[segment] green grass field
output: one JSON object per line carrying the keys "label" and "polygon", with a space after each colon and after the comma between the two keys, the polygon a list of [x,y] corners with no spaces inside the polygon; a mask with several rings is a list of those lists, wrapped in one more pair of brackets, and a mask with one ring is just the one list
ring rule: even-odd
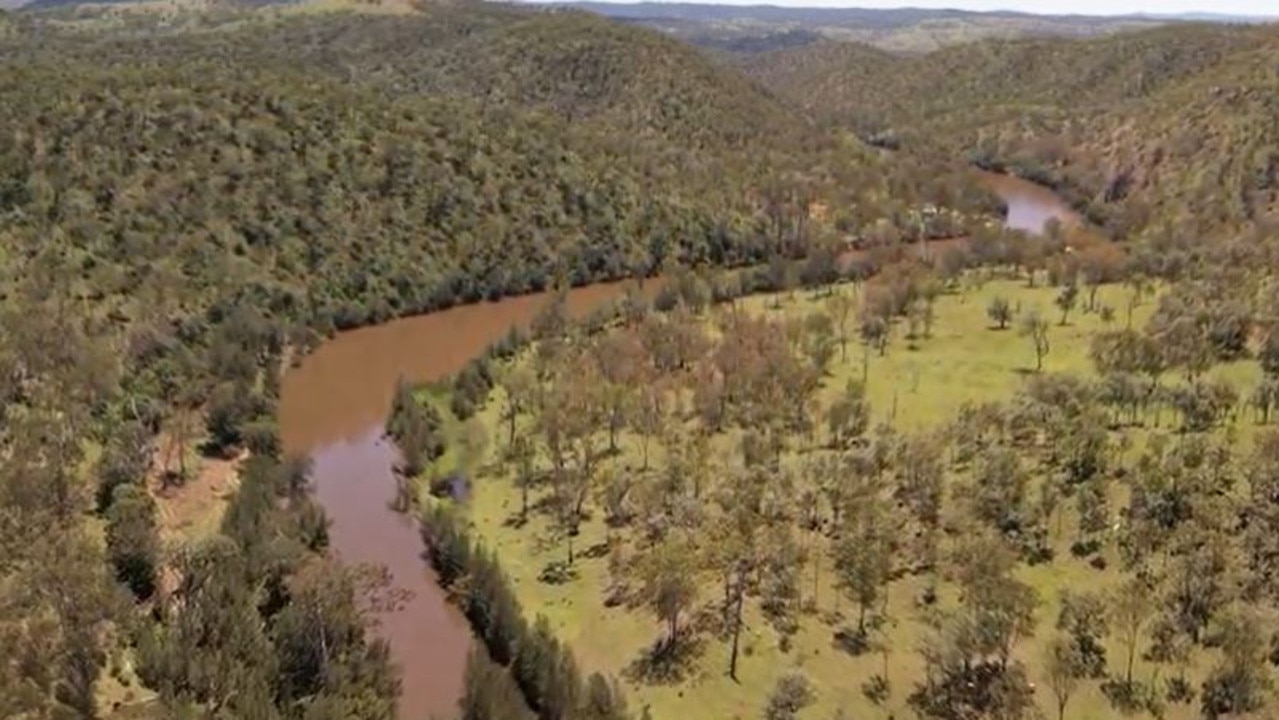
{"label": "green grass field", "polygon": [[[815,578],[813,565],[806,566],[802,592],[809,609],[786,650],[757,607],[749,603],[738,683],[727,677],[728,643],[706,634],[694,670],[684,681],[669,685],[639,683],[626,677],[625,669],[663,634],[661,623],[646,609],[605,608],[604,591],[609,583],[608,556],[577,558],[578,579],[562,585],[547,585],[537,578],[549,561],[565,558],[564,546],[555,540],[547,517],[534,513],[526,526],[514,528],[506,521],[519,512],[521,496],[499,462],[490,462],[476,479],[468,513],[479,536],[496,550],[528,614],[544,613],[587,671],[602,670],[623,679],[633,711],[648,706],[654,718],[758,718],[778,677],[799,670],[813,682],[817,700],[800,717],[830,719],[841,708],[852,718],[914,717],[905,700],[924,669],[918,647],[927,630],[915,605],[925,579],[907,576],[890,587],[887,672],[892,694],[882,706],[871,703],[862,693],[861,684],[884,667],[885,658],[875,651],[854,658],[835,645],[833,633],[843,625],[832,621],[841,607],[851,611],[851,602],[834,589],[824,552]],[[1009,399],[1030,377],[1036,361],[1030,341],[1014,329],[994,330],[986,316],[987,303],[998,295],[1023,311],[1036,306],[1051,322],[1049,351],[1043,372],[1092,374],[1088,338],[1106,325],[1097,313],[1072,312],[1068,325],[1058,326],[1059,312],[1053,307],[1054,288],[1028,288],[1023,280],[994,280],[939,298],[931,336],[911,346],[898,328],[885,356],[870,353],[867,388],[874,418],[905,430],[931,428],[949,420],[965,402]],[[1016,654],[1027,663],[1045,717],[1056,717],[1056,707],[1042,677],[1042,658],[1063,589],[1105,590],[1120,577],[1114,569],[1098,571],[1068,552],[1074,537],[1073,504],[1068,504],[1062,532],[1053,536],[1056,560],[1036,567],[1021,565],[1019,572],[1040,594],[1036,636],[1020,641]],[[791,298],[754,297],[739,301],[755,313],[806,313],[820,307],[821,298],[798,292]],[[1065,717],[1089,719],[1116,715],[1094,682],[1086,682],[1071,700]],[[863,372],[863,348],[854,341],[844,362],[837,356],[822,392],[832,394]],[[1245,398],[1261,373],[1253,362],[1237,362],[1212,371],[1230,379]],[[501,403],[496,395],[479,417],[489,427],[489,460],[495,461],[507,440],[497,424]],[[605,542],[609,530],[596,512],[575,543],[579,551]],[[1102,287],[1097,300],[1118,308],[1125,306],[1126,287]],[[1168,718],[1197,718],[1198,704],[1168,706]],[[1153,298],[1136,309],[1134,324],[1140,326],[1155,308]],[[708,583],[698,599],[699,606],[717,601],[720,590]],[[1138,677],[1170,670],[1137,660]],[[1196,656],[1190,673],[1195,682],[1210,658]],[[1252,421],[1245,412],[1235,426],[1243,435],[1251,433]],[[1118,647],[1107,654],[1113,672],[1122,664]],[[624,450],[621,463],[638,465],[633,447]],[[1105,552],[1113,569],[1116,554],[1111,542]],[[1126,322],[1122,310],[1113,324]]]}

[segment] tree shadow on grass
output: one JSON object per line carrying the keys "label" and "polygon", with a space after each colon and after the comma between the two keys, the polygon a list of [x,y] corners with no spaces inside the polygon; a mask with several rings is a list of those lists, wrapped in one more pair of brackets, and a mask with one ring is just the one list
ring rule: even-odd
{"label": "tree shadow on grass", "polygon": [[562,500],[553,493],[546,493],[532,499],[529,505],[529,513],[537,513],[554,517],[561,507]]}
{"label": "tree shadow on grass", "polygon": [[883,628],[888,619],[882,613],[869,613],[859,625],[848,625],[840,628],[833,634],[832,643],[835,648],[843,651],[854,657],[864,654],[874,649],[873,635]]}
{"label": "tree shadow on grass", "polygon": [[503,527],[518,529],[524,528],[529,523],[529,515],[517,510],[506,517],[502,523]]}
{"label": "tree shadow on grass", "polygon": [[832,645],[834,649],[844,652],[853,657],[860,657],[871,650],[871,644],[869,634],[865,628],[845,627],[833,633],[832,640]]}
{"label": "tree shadow on grass", "polygon": [[683,681],[695,673],[697,661],[704,653],[706,644],[704,640],[685,631],[673,640],[664,636],[642,651],[640,655],[628,665],[623,674],[629,680],[650,685],[672,685]]}

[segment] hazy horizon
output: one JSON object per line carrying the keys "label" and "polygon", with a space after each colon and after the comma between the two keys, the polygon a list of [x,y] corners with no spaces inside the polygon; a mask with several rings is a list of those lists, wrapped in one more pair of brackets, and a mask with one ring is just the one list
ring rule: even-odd
{"label": "hazy horizon", "polygon": [[[703,4],[739,6],[756,6],[767,5],[796,8],[850,8],[883,9],[917,8],[935,10],[949,9],[982,12],[1010,11],[1050,15],[1082,15],[1105,16],[1144,14],[1168,15],[1193,13],[1209,15],[1230,15],[1260,17],[1276,17],[1273,0],[1214,0],[1209,8],[1201,0],[1057,0],[915,0],[907,2],[888,0],[860,0],[856,2],[831,0],[590,0],[615,4],[635,4],[639,2]],[[553,2],[558,0],[530,0],[534,2]]]}

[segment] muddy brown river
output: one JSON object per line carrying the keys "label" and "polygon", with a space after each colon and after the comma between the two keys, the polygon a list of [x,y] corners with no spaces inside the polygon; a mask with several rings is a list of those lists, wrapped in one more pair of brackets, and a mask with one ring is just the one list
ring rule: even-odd
{"label": "muddy brown river", "polygon": [[981,182],[1000,196],[1007,205],[1006,225],[1011,228],[1033,233],[1041,232],[1049,220],[1056,219],[1067,227],[1078,226],[1083,221],[1078,213],[1053,191],[1043,186],[1008,175],[979,170],[978,175]]}
{"label": "muddy brown river", "polygon": [[[396,450],[381,438],[382,427],[398,377],[430,382],[458,372],[466,362],[506,334],[512,326],[528,324],[549,299],[545,293],[455,308],[342,333],[326,342],[284,377],[280,419],[286,452],[311,456],[314,492],[331,520],[331,547],[343,562],[384,564],[397,586],[411,592],[411,599],[399,610],[380,617],[380,632],[386,636],[403,677],[400,718],[455,717],[471,635],[465,619],[447,601],[422,557],[422,542],[414,520],[389,509],[396,485],[392,469]],[[1012,177],[981,172],[981,181],[1000,195],[1009,206],[1008,225],[1034,233],[1051,217],[1073,224],[1078,216],[1050,190]],[[616,282],[574,289],[568,295],[568,310],[581,315],[620,295],[625,285]]]}

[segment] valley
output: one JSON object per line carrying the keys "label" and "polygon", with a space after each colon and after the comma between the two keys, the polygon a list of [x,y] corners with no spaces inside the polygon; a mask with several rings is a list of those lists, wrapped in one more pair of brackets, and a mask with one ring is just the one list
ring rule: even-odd
{"label": "valley", "polygon": [[[527,326],[554,298],[542,293],[458,308],[347,332],[322,345],[284,378],[281,407],[281,433],[287,451],[311,455],[316,495],[332,521],[332,546],[339,556],[355,562],[380,562],[390,565],[397,585],[415,593],[408,605],[383,622],[398,660],[410,675],[436,678],[440,684],[410,689],[401,700],[411,715],[446,711],[455,704],[469,635],[464,621],[453,614],[433,577],[420,573],[421,540],[413,525],[390,506],[395,494],[395,454],[383,436],[383,422],[398,382],[436,383],[449,378],[515,327]],[[1026,182],[1001,177],[991,181],[1009,207],[1010,222],[1027,231],[1038,231],[1049,216],[1068,221],[1070,210]],[[627,282],[574,288],[565,295],[567,316],[582,318],[624,296]]]}
{"label": "valley", "polygon": [[[856,591],[858,573],[841,577],[841,563],[875,559],[841,555],[879,536],[841,539],[830,524],[885,492],[898,503],[873,522],[906,523],[917,472],[936,473],[945,545],[976,531],[963,493],[1001,492],[957,443],[1017,447],[1012,494],[991,499],[1010,520],[1033,558],[1014,575],[1033,594],[1035,618],[1051,618],[1083,601],[1100,613],[1124,593],[1126,524],[1144,487],[1106,478],[1135,461],[1162,457],[1169,432],[1181,437],[1191,419],[1157,399],[1132,418],[1087,384],[1108,377],[1100,337],[1125,337],[1117,326],[1158,328],[1159,291],[1139,285],[1104,284],[1077,307],[1052,286],[1038,286],[1013,268],[970,271],[950,280],[920,320],[912,310],[879,346],[862,309],[855,329],[840,325],[837,298],[853,296],[865,307],[903,282],[928,284],[929,272],[912,277],[909,262],[859,286],[816,287],[786,294],[748,298],[655,322],[624,308],[619,328],[569,333],[552,352],[541,349],[484,365],[497,387],[473,420],[445,420],[450,449],[414,486],[422,507],[438,507],[436,478],[461,476],[470,487],[457,505],[476,540],[500,557],[519,605],[538,609],[587,670],[621,676],[628,697],[654,716],[741,717],[771,703],[786,677],[803,676],[813,715],[919,713],[921,676],[936,671],[927,652],[947,618],[963,617],[965,581],[931,565],[926,529],[881,538],[894,548],[878,589]],[[814,386],[784,380],[767,405],[752,405],[753,377],[734,392],[730,348],[737,342],[763,342],[769,331],[799,357],[825,357]],[[718,525],[755,481],[772,509],[757,508],[759,578],[743,589],[720,575]],[[1114,711],[1115,686],[1152,694],[1162,673],[1203,672],[1214,660],[1198,654],[1172,669],[1142,652],[1138,670],[1150,680],[1114,679],[1070,688],[1073,717],[1096,717]],[[1013,656],[1035,691],[1020,712],[1050,712],[1057,704],[1048,656],[1061,634],[1047,632],[1023,639]],[[1234,361],[1168,396],[1199,386],[1227,388],[1235,399],[1263,381],[1256,363]],[[650,545],[653,522],[682,528],[679,571],[663,570],[664,545]],[[1089,485],[1071,487],[1072,462],[1057,452],[1089,452],[1101,510],[1087,503]],[[993,307],[1002,302],[1018,328],[1034,317],[1046,317],[1043,357],[1027,332],[995,326]],[[739,659],[720,613],[731,612],[732,587],[748,594]],[[1231,410],[1206,422],[1229,438],[1253,437],[1256,424]],[[686,582],[682,625],[650,582],[680,582]],[[1122,657],[1126,646],[1094,615],[1098,658]],[[527,476],[521,449],[546,442],[547,474]],[[1197,707],[1151,694],[1147,698],[1165,717],[1197,717]],[[1003,413],[1008,440],[975,440],[968,434]],[[855,393],[854,440],[836,433],[846,393]],[[692,346],[688,369],[659,354],[662,327],[671,334],[667,353]],[[546,375],[548,352],[575,364],[572,379]],[[420,398],[450,418],[449,390],[435,387]],[[1041,193],[1009,187],[1010,218],[1045,212],[1016,206],[1015,199]],[[565,491],[587,508],[577,520],[565,519]],[[668,483],[700,500],[672,508]],[[724,407],[758,418],[735,426]],[[849,603],[869,596],[854,627]],[[650,613],[669,620],[679,635],[661,629]],[[1227,452],[1210,441],[1190,452]],[[468,604],[476,601],[466,588],[449,585]],[[621,433],[604,432],[613,411]],[[800,422],[790,437],[771,433]],[[547,416],[563,402],[570,416]],[[869,606],[873,630],[861,630]],[[698,342],[678,334],[706,332]]]}
{"label": "valley", "polygon": [[1275,27],[1266,23],[887,11],[619,7],[579,10],[484,3],[341,3],[47,5],[0,14],[0,620],[0,716],[17,718],[613,720],[656,718],[918,718],[1269,717],[1275,712],[1277,387]]}

